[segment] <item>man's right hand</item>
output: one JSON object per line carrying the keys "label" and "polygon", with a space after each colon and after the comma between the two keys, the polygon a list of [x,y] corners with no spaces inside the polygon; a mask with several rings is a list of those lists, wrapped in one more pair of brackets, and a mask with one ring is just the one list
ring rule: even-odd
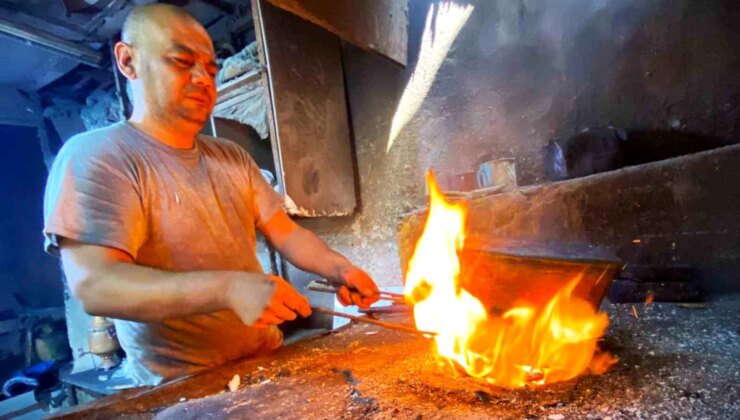
{"label": "man's right hand", "polygon": [[250,273],[245,279],[241,277],[233,280],[228,292],[227,301],[229,306],[240,318],[245,324],[257,328],[264,328],[294,319],[299,315],[306,317],[312,313],[308,300],[294,289],[288,282],[277,276]]}

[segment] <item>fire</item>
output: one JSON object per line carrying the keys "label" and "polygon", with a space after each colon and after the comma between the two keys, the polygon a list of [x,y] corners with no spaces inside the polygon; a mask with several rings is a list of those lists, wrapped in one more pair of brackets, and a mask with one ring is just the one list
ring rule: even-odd
{"label": "fire", "polygon": [[463,204],[447,202],[435,182],[433,174],[429,171],[427,178],[430,194],[430,206],[426,224],[407,269],[404,294],[414,305],[414,317],[418,330],[435,332],[436,352],[443,358],[472,376],[482,378],[501,386],[515,388],[529,384],[538,385],[571,379],[589,369],[595,373],[604,373],[617,359],[606,353],[595,356],[596,344],[609,324],[605,313],[597,313],[587,301],[570,295],[580,279],[574,278],[543,307],[514,307],[500,316],[491,315],[479,300],[459,285],[460,263],[458,255],[464,244],[466,209]]}

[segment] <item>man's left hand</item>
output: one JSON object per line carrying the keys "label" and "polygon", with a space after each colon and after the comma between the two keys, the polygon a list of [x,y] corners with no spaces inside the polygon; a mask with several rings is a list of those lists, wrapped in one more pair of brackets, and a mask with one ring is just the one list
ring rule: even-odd
{"label": "man's left hand", "polygon": [[339,277],[342,283],[337,293],[338,300],[343,306],[356,305],[362,308],[368,308],[370,305],[379,300],[379,289],[375,283],[369,275],[359,268],[353,265],[350,265],[340,270]]}

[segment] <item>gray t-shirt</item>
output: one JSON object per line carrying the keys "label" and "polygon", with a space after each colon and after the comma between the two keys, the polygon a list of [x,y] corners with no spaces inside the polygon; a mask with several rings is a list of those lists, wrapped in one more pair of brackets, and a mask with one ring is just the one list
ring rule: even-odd
{"label": "gray t-shirt", "polygon": [[[59,237],[66,237],[85,243],[117,248],[131,255],[137,265],[172,271],[231,270],[263,272],[257,257],[255,229],[267,222],[281,207],[282,199],[265,181],[254,161],[235,142],[199,135],[193,148],[188,150],[172,148],[148,136],[128,123],[121,123],[76,136],[65,143],[55,160],[47,183],[44,206],[46,251],[58,256]],[[246,327],[231,310],[151,323],[114,320],[120,342],[127,355],[132,376],[141,384],[153,384],[281,346],[283,336],[277,328],[257,329]]]}

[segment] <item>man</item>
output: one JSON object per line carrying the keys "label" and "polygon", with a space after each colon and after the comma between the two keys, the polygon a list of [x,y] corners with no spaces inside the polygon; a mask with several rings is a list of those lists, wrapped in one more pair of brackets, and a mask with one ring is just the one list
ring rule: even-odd
{"label": "man", "polygon": [[69,287],[89,314],[114,318],[120,343],[126,352],[131,375],[141,384],[153,384],[282,345],[282,336],[276,324],[312,313],[308,301],[280,277],[263,274],[256,256],[255,226],[292,264],[342,285],[338,295],[341,303],[367,306],[377,300],[378,290],[371,278],[308,231],[296,225],[281,209],[282,198],[269,187],[252,159],[234,143],[198,134],[208,119],[216,99],[215,77],[217,70],[212,42],[204,28],[183,10],[166,4],[151,4],[134,9],[125,22],[121,41],[114,46],[118,68],[132,85],[133,113],[129,121],[79,135],[69,140],[57,156],[49,177],[45,198],[45,246],[51,254],[60,254]]}

